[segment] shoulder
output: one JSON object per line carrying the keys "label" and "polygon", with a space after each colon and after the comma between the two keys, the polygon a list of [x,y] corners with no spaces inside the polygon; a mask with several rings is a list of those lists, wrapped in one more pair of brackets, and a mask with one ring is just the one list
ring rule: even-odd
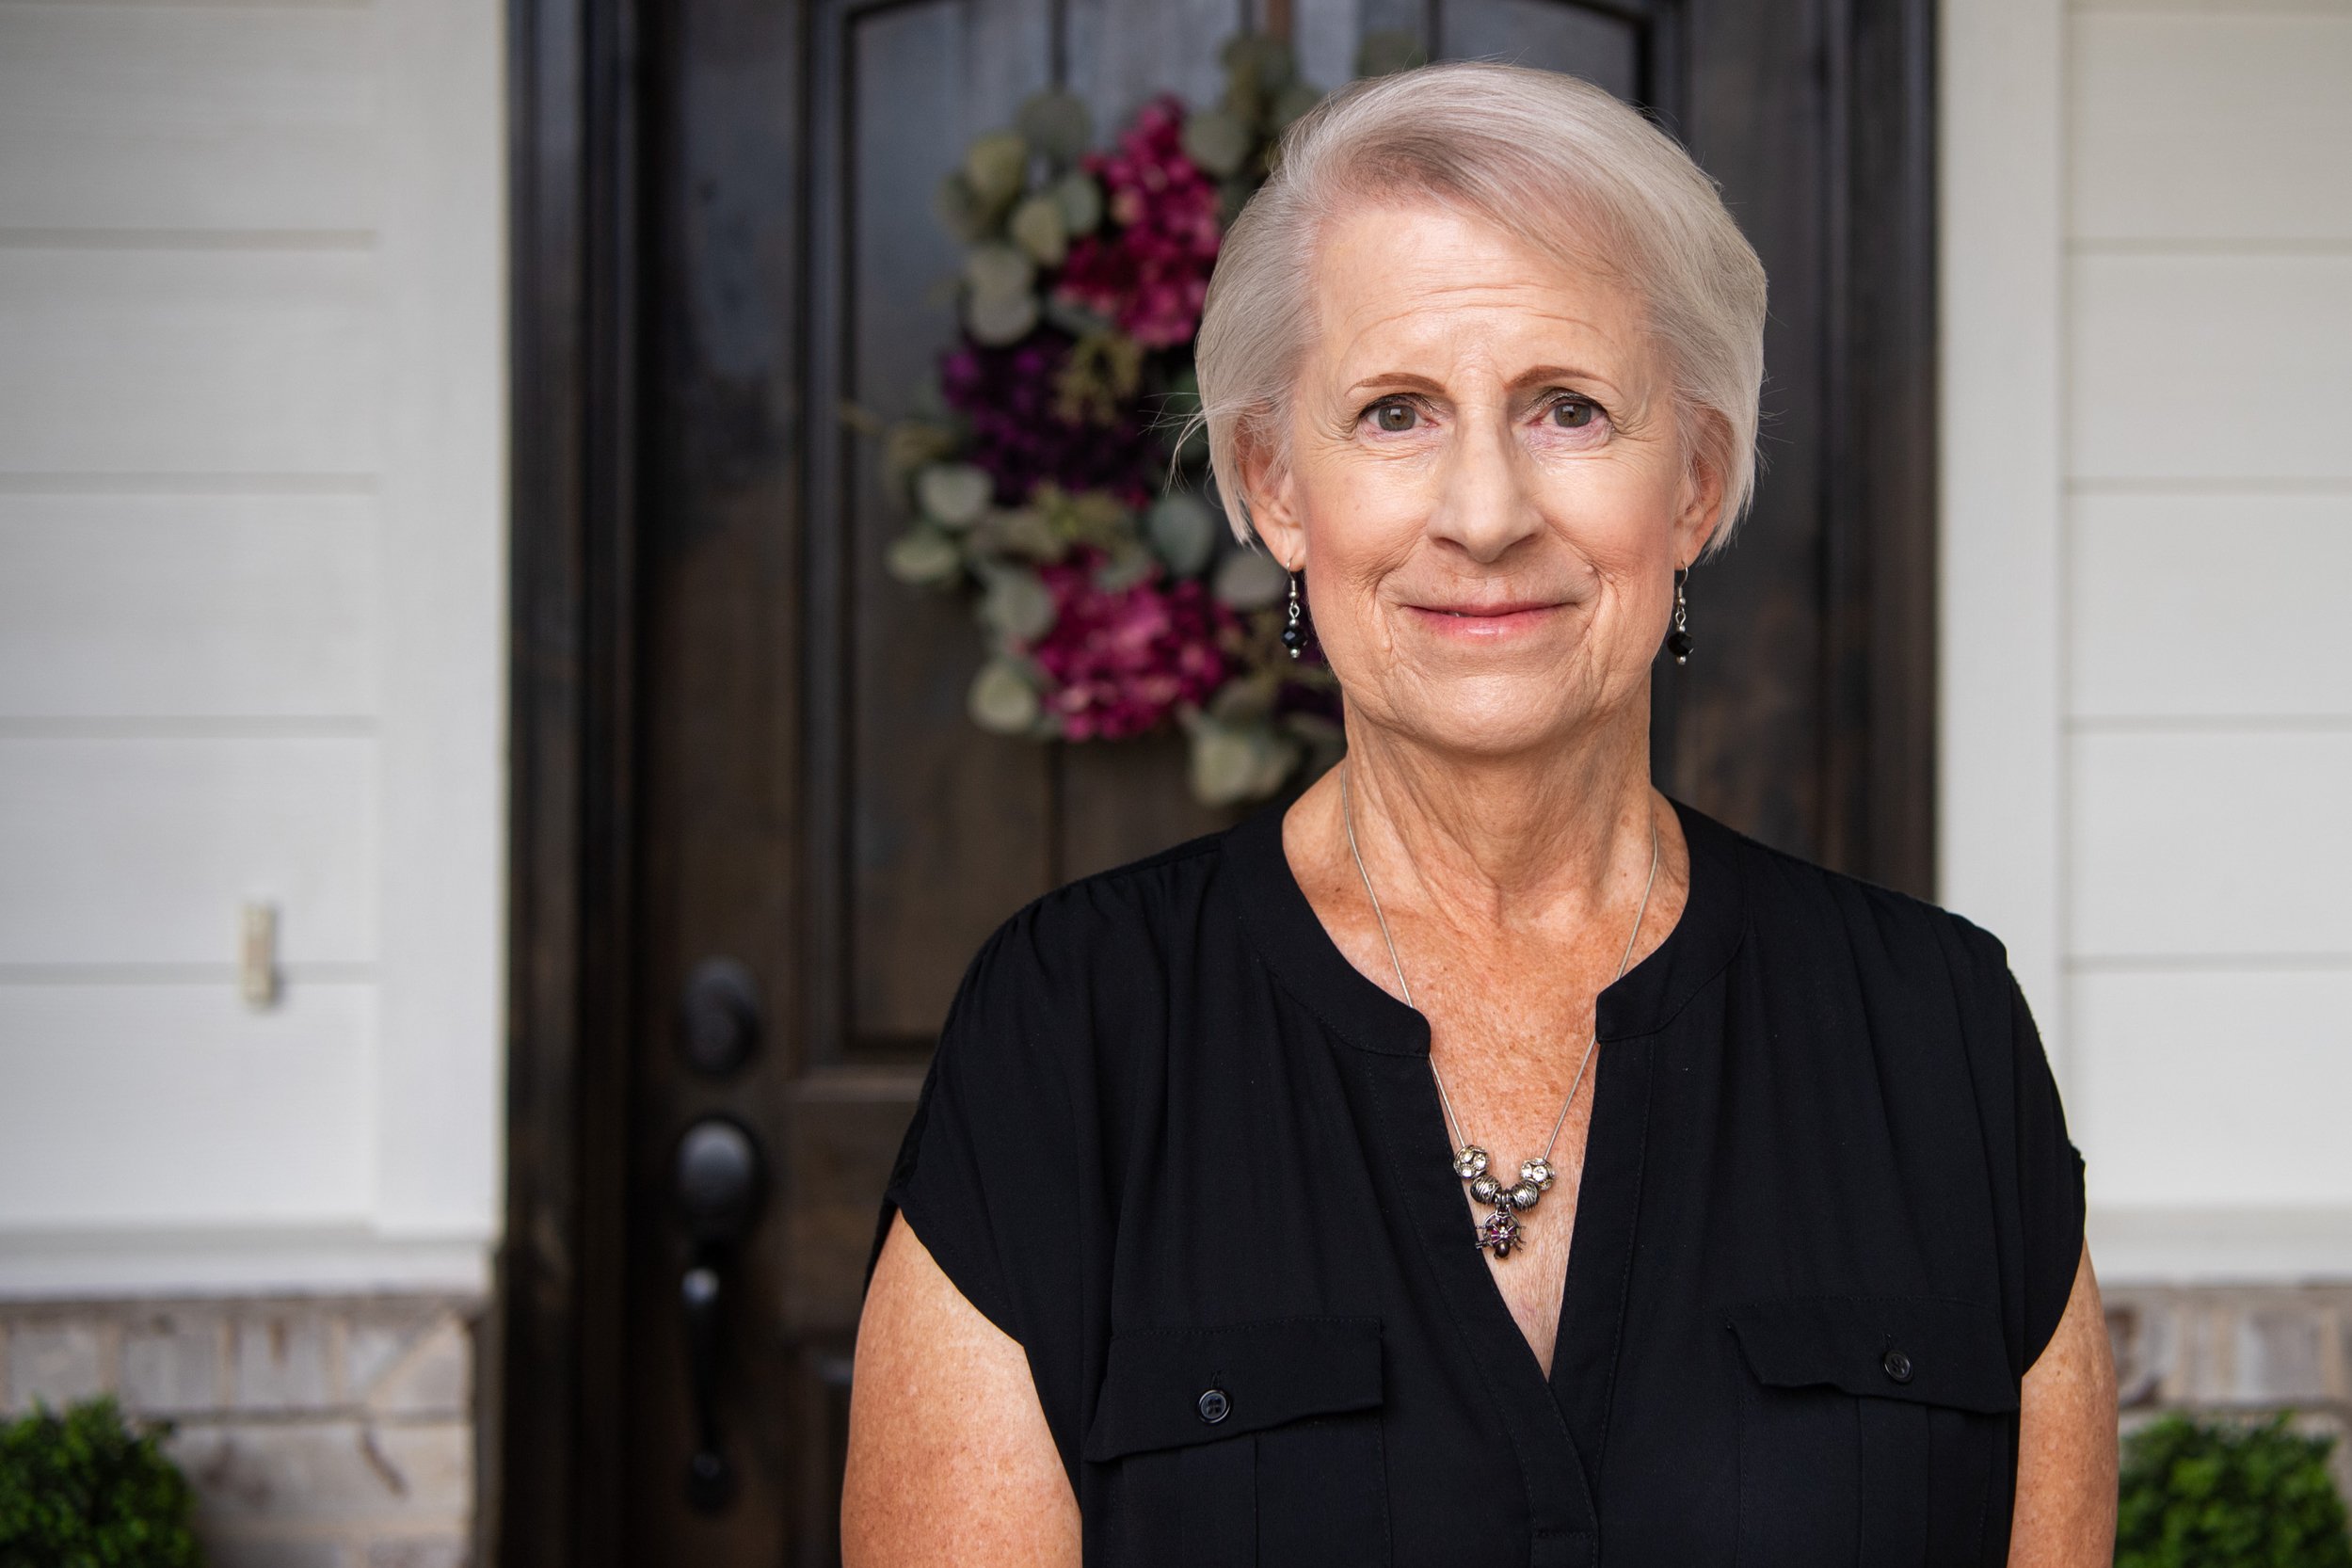
{"label": "shoulder", "polygon": [[1079,983],[1106,965],[1118,965],[1160,947],[1191,925],[1210,897],[1225,831],[1197,837],[1124,864],[1074,879],[1040,895],[1008,916],[985,939],[974,960],[975,970],[990,969],[1048,984]]}
{"label": "shoulder", "polygon": [[1105,1069],[1104,1050],[1125,1062],[1146,1055],[1167,1015],[1170,995],[1205,962],[1217,962],[1205,949],[1226,924],[1214,915],[1223,832],[1195,838],[1130,862],[1072,880],[1030,901],[1004,919],[981,944],[965,971],[942,1032],[940,1058],[976,1069],[1009,1070],[1021,1064],[1030,1071],[1093,1078]]}
{"label": "shoulder", "polygon": [[2008,972],[2008,952],[1996,936],[1945,907],[1803,859],[1691,812],[1693,878],[1709,872],[1738,888],[1738,968],[1753,974],[1791,1025],[1848,1009],[1864,1029],[1917,1039],[1951,1039],[1989,1069],[2011,1044],[2018,1023],[2016,983]]}
{"label": "shoulder", "polygon": [[1931,902],[1813,862],[1700,816],[1705,848],[1735,872],[1741,894],[1745,946],[1752,959],[1779,969],[1849,977],[1868,991],[1923,991],[1953,1000],[1976,1021],[1997,1021],[2006,1030],[2012,985],[2005,946],[1996,936],[1964,917]]}

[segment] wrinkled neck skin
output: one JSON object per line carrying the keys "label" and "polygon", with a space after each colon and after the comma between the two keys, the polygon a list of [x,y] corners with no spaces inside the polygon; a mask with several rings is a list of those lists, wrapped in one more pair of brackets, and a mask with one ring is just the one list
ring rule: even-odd
{"label": "wrinkled neck skin", "polygon": [[[1648,876],[1654,826],[1668,865],[1681,846],[1672,813],[1649,784],[1649,692],[1645,680],[1626,699],[1539,747],[1505,754],[1459,755],[1374,722],[1352,703],[1347,705],[1348,761],[1356,840],[1385,913],[1417,915],[1471,937],[1499,930],[1523,930],[1564,920],[1579,924],[1622,899],[1628,877],[1637,890]],[[1320,806],[1346,854],[1336,768],[1315,786]]]}

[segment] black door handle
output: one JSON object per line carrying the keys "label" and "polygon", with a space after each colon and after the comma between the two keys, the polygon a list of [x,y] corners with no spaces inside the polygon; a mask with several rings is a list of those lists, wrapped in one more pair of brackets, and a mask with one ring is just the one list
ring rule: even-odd
{"label": "black door handle", "polygon": [[758,985],[750,968],[737,960],[715,956],[699,964],[690,976],[680,998],[679,1016],[680,1049],[688,1064],[700,1075],[721,1080],[742,1066],[757,1048],[763,1020]]}
{"label": "black door handle", "polygon": [[718,1416],[719,1371],[723,1347],[723,1315],[727,1266],[756,1214],[762,1187],[762,1164],[757,1141],[741,1124],[721,1115],[708,1115],[692,1124],[680,1140],[674,1165],[674,1193],[692,1242],[689,1262],[680,1278],[679,1298],[684,1328],[694,1410],[696,1448],[689,1461],[685,1484],[691,1504],[704,1512],[718,1512],[734,1494],[734,1474],[724,1454]]}

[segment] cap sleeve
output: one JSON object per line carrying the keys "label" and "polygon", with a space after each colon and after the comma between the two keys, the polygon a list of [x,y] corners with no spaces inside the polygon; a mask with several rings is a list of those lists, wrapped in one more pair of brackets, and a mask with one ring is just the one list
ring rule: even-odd
{"label": "cap sleeve", "polygon": [[998,1327],[1038,1355],[1040,1303],[1053,1301],[1069,1265],[1050,1241],[1074,1212],[1077,1177],[1065,1047],[1055,1029],[1050,980],[1026,910],[994,933],[969,964],[951,1005],[935,1055],[887,1188],[874,1245],[876,1257],[894,1213],[904,1213],[911,1228],[960,1292]]}
{"label": "cap sleeve", "polygon": [[2030,1368],[2054,1336],[2070,1300],[2084,1243],[2085,1202],[2084,1160],[2068,1136],[2064,1112],[2044,1048],[2024,993],[2011,974],[2008,982],[2011,1019],[2012,1106],[2016,1137],[2017,1184],[2023,1259],[2024,1367]]}

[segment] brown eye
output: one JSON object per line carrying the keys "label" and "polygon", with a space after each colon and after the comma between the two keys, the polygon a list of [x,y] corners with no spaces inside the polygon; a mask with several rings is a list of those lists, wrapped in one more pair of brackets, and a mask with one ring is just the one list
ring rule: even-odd
{"label": "brown eye", "polygon": [[1564,428],[1581,428],[1589,425],[1597,410],[1593,404],[1584,399],[1570,397],[1556,402],[1552,408],[1556,425]]}
{"label": "brown eye", "polygon": [[1413,428],[1416,421],[1416,411],[1409,404],[1397,400],[1390,400],[1375,405],[1373,411],[1376,427],[1386,433],[1400,433]]}

